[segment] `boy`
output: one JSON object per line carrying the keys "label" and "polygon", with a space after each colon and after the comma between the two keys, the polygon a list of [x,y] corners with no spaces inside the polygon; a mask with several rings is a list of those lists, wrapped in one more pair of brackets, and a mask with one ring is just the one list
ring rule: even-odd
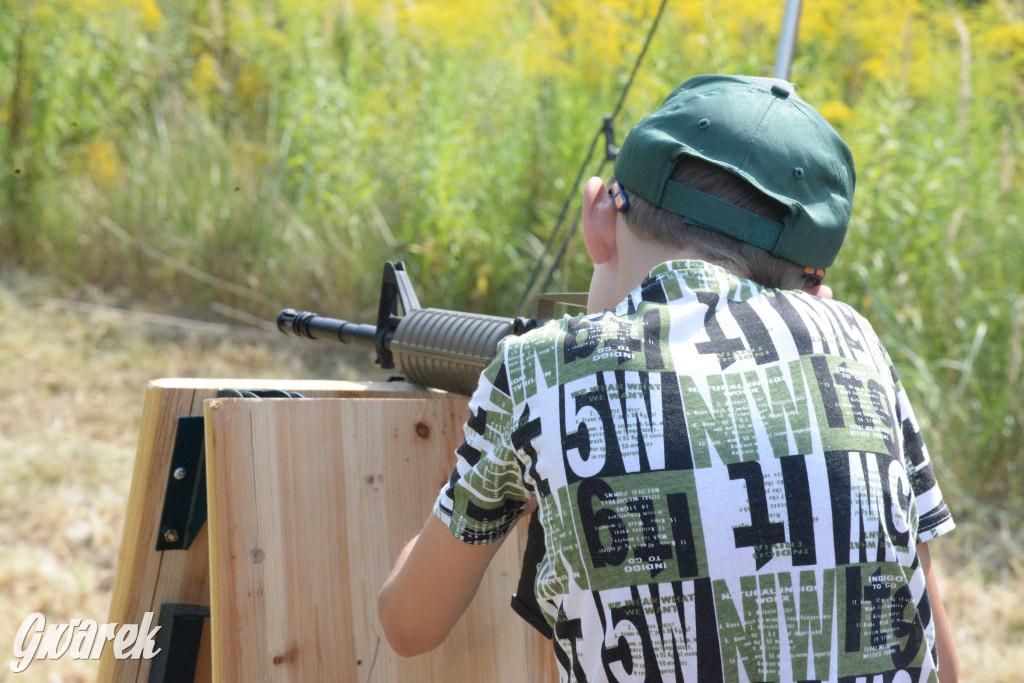
{"label": "boy", "polygon": [[587,250],[594,266],[587,313],[502,342],[474,395],[456,468],[419,536],[404,549],[379,597],[379,613],[391,645],[402,655],[418,654],[438,645],[466,608],[492,555],[516,518],[536,500],[547,543],[536,581],[537,597],[552,628],[561,679],[571,681],[955,681],[958,663],[925,542],[953,528],[907,399],[886,352],[865,320],[818,285],[845,238],[854,187],[853,157],[836,132],[782,80],[710,75],[688,80],[624,140],[608,190],[596,177],[585,186],[582,219]]}

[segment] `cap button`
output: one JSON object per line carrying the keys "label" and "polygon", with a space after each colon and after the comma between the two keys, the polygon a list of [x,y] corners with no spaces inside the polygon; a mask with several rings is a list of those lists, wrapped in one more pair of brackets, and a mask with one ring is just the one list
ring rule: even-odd
{"label": "cap button", "polygon": [[793,92],[792,86],[789,82],[780,81],[772,84],[771,89],[772,94],[783,99],[788,98]]}

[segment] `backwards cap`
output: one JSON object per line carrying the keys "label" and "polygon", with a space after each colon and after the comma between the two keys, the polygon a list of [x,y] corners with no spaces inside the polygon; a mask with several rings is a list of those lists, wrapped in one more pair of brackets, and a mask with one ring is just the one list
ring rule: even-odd
{"label": "backwards cap", "polygon": [[[627,136],[619,152],[614,169],[615,177],[622,185],[655,206],[686,217],[687,222],[725,234],[767,250],[774,255],[805,267],[826,268],[832,264],[843,242],[850,217],[855,181],[853,158],[846,144],[822,116],[794,93],[793,85],[784,80],[743,76],[705,75],[691,78],[672,92],[657,111],[640,121]],[[700,158],[738,176],[790,209],[780,224],[669,179],[678,161],[685,156]]]}

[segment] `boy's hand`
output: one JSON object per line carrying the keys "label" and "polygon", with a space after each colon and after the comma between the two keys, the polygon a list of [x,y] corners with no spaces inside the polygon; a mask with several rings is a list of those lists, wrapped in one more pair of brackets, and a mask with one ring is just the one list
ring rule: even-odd
{"label": "boy's hand", "polygon": [[830,287],[822,284],[813,286],[805,287],[804,286],[803,291],[814,296],[830,300],[833,299],[833,292]]}
{"label": "boy's hand", "polygon": [[536,495],[534,495],[524,506],[522,511],[519,517],[524,517],[529,515],[535,512],[539,505]]}

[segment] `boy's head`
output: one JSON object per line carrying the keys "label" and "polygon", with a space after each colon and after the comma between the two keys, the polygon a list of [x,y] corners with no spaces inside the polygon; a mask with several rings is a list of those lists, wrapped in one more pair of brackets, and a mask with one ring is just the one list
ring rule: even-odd
{"label": "boy's head", "polygon": [[634,127],[620,149],[614,172],[628,199],[624,217],[638,237],[671,246],[695,248],[713,260],[736,263],[751,278],[768,286],[799,287],[804,268],[823,269],[832,264],[844,239],[850,215],[855,179],[853,160],[847,145],[821,116],[793,92],[792,85],[782,80],[741,76],[706,75],[692,78],[671,93],[659,109]]}

